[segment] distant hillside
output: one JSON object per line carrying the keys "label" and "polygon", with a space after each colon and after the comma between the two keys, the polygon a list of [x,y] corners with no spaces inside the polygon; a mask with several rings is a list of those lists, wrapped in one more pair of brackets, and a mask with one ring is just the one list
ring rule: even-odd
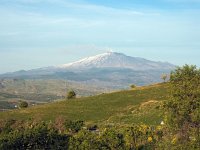
{"label": "distant hillside", "polygon": [[109,92],[115,89],[109,88],[101,87],[93,85],[87,85],[87,83],[81,83],[63,80],[58,80],[54,79],[44,80],[40,79],[36,80],[30,79],[2,79],[4,80],[0,80],[0,111],[6,109],[14,109],[17,104],[19,100],[24,100],[31,104],[32,105],[44,103],[51,102],[55,100],[64,98],[66,95],[67,91],[71,90],[71,89],[75,90],[78,96],[78,97],[83,96],[95,95],[101,93]]}
{"label": "distant hillside", "polygon": [[17,110],[5,112],[0,113],[0,119],[24,119],[35,118],[45,120],[54,120],[56,117],[61,116],[67,119],[74,120],[83,120],[89,123],[99,123],[97,124],[106,123],[121,123],[123,124],[138,123],[142,122],[148,124],[159,124],[162,120],[161,116],[162,111],[159,107],[161,101],[168,99],[168,84],[155,84],[157,85],[152,85],[144,87],[139,87],[135,89],[123,91],[115,92],[107,94],[102,94],[95,96],[80,98],[73,100],[65,100],[48,104],[38,106],[34,106],[30,108],[22,110]]}

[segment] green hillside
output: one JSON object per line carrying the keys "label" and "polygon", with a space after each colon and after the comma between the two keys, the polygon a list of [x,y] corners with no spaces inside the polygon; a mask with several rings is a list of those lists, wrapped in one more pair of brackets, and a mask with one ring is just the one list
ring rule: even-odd
{"label": "green hillside", "polygon": [[131,90],[115,92],[107,94],[102,94],[95,96],[79,98],[72,100],[64,100],[57,102],[47,104],[38,106],[34,106],[27,109],[19,110],[14,110],[6,112],[0,112],[0,119],[27,119],[34,118],[44,120],[54,120],[56,117],[61,116],[67,119],[72,120],[83,120],[87,123],[107,124],[114,123],[126,124],[135,123],[140,123],[142,122],[146,124],[159,124],[162,119],[160,115],[163,111],[159,109],[160,102],[168,99],[168,84],[155,84],[157,85],[152,85],[144,87],[139,87]]}
{"label": "green hillside", "polygon": [[80,82],[62,80],[54,79],[0,79],[0,110],[14,109],[17,104],[20,100],[27,101],[30,105],[35,104],[48,103],[64,97],[68,91],[72,89],[75,90],[79,97],[81,96],[85,96],[96,95],[100,93],[104,93],[114,91],[118,88],[120,87],[116,87],[116,89],[109,87],[109,86],[97,84],[96,82],[93,84],[84,83]]}

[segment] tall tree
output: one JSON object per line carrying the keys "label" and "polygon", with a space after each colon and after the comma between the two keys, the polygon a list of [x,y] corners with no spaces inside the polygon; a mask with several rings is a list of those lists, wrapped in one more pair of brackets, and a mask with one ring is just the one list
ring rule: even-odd
{"label": "tall tree", "polygon": [[170,77],[171,95],[171,100],[167,102],[166,101],[165,107],[167,112],[166,114],[167,122],[171,128],[178,136],[180,141],[185,142],[191,141],[191,139],[194,139],[194,141],[198,141],[199,139],[200,117],[200,68],[199,70],[196,66],[192,66],[186,65],[182,67],[178,67],[176,70],[172,72]]}

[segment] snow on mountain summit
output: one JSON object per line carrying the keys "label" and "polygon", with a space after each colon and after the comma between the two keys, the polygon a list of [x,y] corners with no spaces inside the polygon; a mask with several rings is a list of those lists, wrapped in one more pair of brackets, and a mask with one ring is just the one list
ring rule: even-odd
{"label": "snow on mountain summit", "polygon": [[121,88],[128,87],[131,82],[137,85],[142,85],[149,84],[161,81],[160,77],[162,73],[168,73],[176,67],[171,64],[163,62],[157,62],[144,59],[143,58],[127,56],[121,53],[112,52],[108,52],[94,56],[85,58],[75,62],[62,65],[58,66],[53,66],[35,69],[25,71],[21,71],[0,75],[0,79],[8,78],[37,79],[55,79],[68,80],[73,82],[80,83],[97,86],[101,88],[116,89]]}
{"label": "snow on mountain summit", "polygon": [[121,53],[111,52],[108,52],[94,56],[88,57],[75,62],[66,64],[59,66],[59,68],[68,69],[79,69],[84,70],[82,69],[101,68],[125,68],[129,69],[138,70],[163,69],[172,69],[174,66],[168,63],[158,62],[156,62],[152,61],[137,57],[133,57],[127,56]]}

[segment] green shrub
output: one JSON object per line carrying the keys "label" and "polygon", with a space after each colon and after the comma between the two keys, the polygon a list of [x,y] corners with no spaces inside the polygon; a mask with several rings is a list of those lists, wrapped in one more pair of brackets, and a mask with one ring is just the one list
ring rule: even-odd
{"label": "green shrub", "polygon": [[28,103],[25,101],[20,101],[18,105],[18,106],[20,109],[23,108],[27,108],[28,107]]}
{"label": "green shrub", "polygon": [[80,130],[77,134],[70,138],[69,145],[69,150],[98,150],[103,149],[100,141],[97,134],[94,133],[87,130]]}
{"label": "green shrub", "polygon": [[51,150],[58,149],[66,149],[68,148],[68,144],[69,136],[60,134],[59,135],[58,131],[53,128],[48,128],[47,124],[43,123],[37,124],[39,125],[29,127],[22,131],[15,130],[15,131],[10,132],[10,133],[3,136],[0,136],[0,149],[4,150],[11,149],[18,149],[22,150],[31,149],[47,149]]}
{"label": "green shrub", "polygon": [[65,123],[65,126],[68,131],[74,133],[79,132],[77,131],[81,130],[82,126],[83,128],[84,122],[82,121],[68,121],[68,119]]}
{"label": "green shrub", "polygon": [[104,149],[113,149],[124,150],[125,148],[125,143],[123,134],[118,132],[116,129],[112,128],[107,128],[109,129],[104,129],[106,130],[102,133],[101,138],[102,147],[104,147]]}
{"label": "green shrub", "polygon": [[67,95],[67,99],[71,99],[76,98],[76,94],[75,91],[72,90],[68,92]]}
{"label": "green shrub", "polygon": [[136,85],[132,84],[130,87],[133,89],[136,88]]}
{"label": "green shrub", "polygon": [[183,148],[185,149],[195,147],[200,147],[200,140],[199,135],[200,129],[199,131],[200,125],[200,69],[198,69],[194,66],[184,65],[186,66],[180,67],[179,67],[174,71],[171,74],[170,80],[171,94],[171,99],[164,104],[164,107],[166,111],[166,122],[170,131],[172,141],[174,141],[172,143],[177,149],[181,149]]}

